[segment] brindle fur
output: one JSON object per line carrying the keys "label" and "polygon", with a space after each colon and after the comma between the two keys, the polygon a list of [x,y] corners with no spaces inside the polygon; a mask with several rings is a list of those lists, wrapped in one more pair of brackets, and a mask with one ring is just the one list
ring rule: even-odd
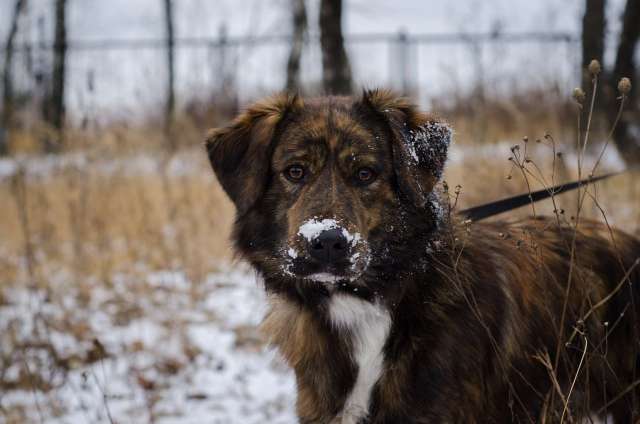
{"label": "brindle fur", "polygon": [[[220,182],[238,208],[233,238],[237,249],[263,275],[272,306],[262,327],[296,373],[298,391],[297,410],[301,423],[328,423],[336,420],[359,372],[351,357],[352,347],[347,330],[332,326],[327,313],[327,301],[338,291],[381,303],[391,312],[392,327],[384,348],[384,370],[372,392],[368,415],[363,423],[466,423],[559,422],[561,417],[578,421],[595,412],[611,414],[617,423],[633,423],[640,418],[640,353],[638,296],[640,241],[595,222],[581,221],[575,242],[575,258],[570,259],[574,230],[552,218],[534,218],[518,222],[462,223],[442,211],[435,190],[447,152],[434,148],[418,169],[408,167],[408,153],[401,142],[407,131],[418,130],[435,119],[387,92],[372,91],[357,99],[328,97],[303,102],[299,97],[281,96],[253,105],[229,126],[212,132],[207,143],[210,160]],[[287,257],[286,247],[303,248],[296,232],[303,220],[314,217],[337,218],[365,238],[371,257],[356,280],[335,284],[312,282],[284,272],[292,259]],[[312,172],[304,184],[291,184],[281,173],[292,160],[305,163]],[[363,188],[351,179],[352,171],[365,164],[378,173],[375,183]],[[574,380],[567,412],[563,408]]]}

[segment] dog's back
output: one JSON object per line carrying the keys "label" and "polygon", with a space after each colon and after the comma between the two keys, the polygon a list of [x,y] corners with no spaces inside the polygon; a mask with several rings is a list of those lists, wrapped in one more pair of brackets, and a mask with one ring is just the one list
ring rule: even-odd
{"label": "dog's back", "polygon": [[[635,285],[640,281],[640,242],[631,236],[598,223],[583,220],[576,231],[569,225],[561,225],[553,218],[534,218],[511,224],[502,222],[475,224],[468,229],[457,231],[458,243],[462,243],[460,255],[439,267],[443,279],[455,287],[461,287],[458,302],[464,302],[486,329],[490,345],[482,356],[495,358],[493,372],[483,374],[484,381],[473,389],[494,389],[483,393],[476,414],[484,408],[498,422],[515,412],[516,421],[540,420],[545,417],[553,422],[568,413],[578,417],[586,417],[593,411],[612,414],[618,422],[631,422],[632,417],[638,418],[640,403],[639,391],[634,387],[640,376],[639,315],[640,295]],[[509,399],[512,405],[505,407],[504,400]],[[490,365],[476,361],[478,367]]]}

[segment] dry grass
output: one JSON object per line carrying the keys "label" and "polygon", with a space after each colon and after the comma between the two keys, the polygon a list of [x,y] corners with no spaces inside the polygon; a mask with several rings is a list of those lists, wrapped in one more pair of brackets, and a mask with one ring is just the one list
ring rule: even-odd
{"label": "dry grass", "polygon": [[[461,184],[461,192],[458,204],[459,209],[488,202],[500,198],[528,192],[527,185],[521,174],[512,168],[509,158],[511,154],[508,145],[503,144],[490,148],[477,149],[481,157],[465,155],[463,160],[449,164],[444,177],[450,187]],[[636,183],[640,174],[636,171],[626,173],[595,184],[592,189],[611,223],[631,233],[637,233],[640,228],[640,212],[637,206],[640,199],[640,189]],[[553,164],[553,155],[549,147],[529,141],[530,149],[529,156],[539,169],[544,180],[528,177],[532,191],[550,187]],[[560,159],[556,159],[554,184],[559,184],[577,179],[578,173],[574,155],[565,155]],[[567,217],[571,217],[577,210],[577,195],[575,191],[554,196],[558,207],[563,209]],[[592,198],[586,198],[581,216],[601,220],[603,216]],[[531,215],[534,209],[530,205],[492,219],[515,219]],[[535,204],[535,212],[541,215],[551,215],[555,212],[553,203],[550,199]],[[560,152],[565,152],[569,149],[560,147]],[[620,169],[618,164],[613,170]]]}
{"label": "dry grass", "polygon": [[[142,263],[150,269],[182,268],[197,282],[218,261],[229,260],[228,235],[233,209],[219,187],[215,184],[202,150],[183,151],[172,158],[157,155],[133,157],[123,163],[123,158],[84,160],[80,166],[72,164],[40,175],[29,172],[41,165],[18,164],[14,174],[0,183],[0,196],[6,200],[1,224],[3,258],[26,257],[33,262],[36,280],[46,284],[46,279],[40,270],[41,266],[69,269],[82,276],[93,275],[103,278],[123,270],[129,270]],[[21,267],[20,263],[9,260],[2,272],[4,281],[15,281]]]}
{"label": "dry grass", "polygon": [[542,137],[545,132],[552,134],[559,140],[571,140],[575,135],[575,107],[565,93],[560,92],[558,88],[550,87],[546,89],[514,90],[508,94],[497,97],[482,95],[459,97],[448,97],[434,103],[434,109],[451,123],[456,132],[458,142],[467,144],[494,143],[506,140],[517,140],[526,135],[530,137]]}

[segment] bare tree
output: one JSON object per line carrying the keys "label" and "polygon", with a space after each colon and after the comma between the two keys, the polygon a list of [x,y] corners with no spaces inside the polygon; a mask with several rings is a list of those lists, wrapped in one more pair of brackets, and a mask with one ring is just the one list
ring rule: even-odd
{"label": "bare tree", "polygon": [[167,77],[168,75],[165,115],[165,132],[168,138],[169,149],[175,148],[175,143],[172,132],[175,106],[175,68],[174,53],[175,49],[174,24],[173,0],[164,0],[165,21],[167,56]]}
{"label": "bare tree", "polygon": [[586,0],[586,5],[582,23],[582,68],[583,86],[586,90],[591,84],[591,77],[587,69],[590,62],[595,59],[603,64],[604,40],[606,23],[605,18],[605,12],[606,0]]}
{"label": "bare tree", "polygon": [[[593,85],[592,81],[593,77],[587,69],[592,60],[596,60],[602,64],[603,62],[605,31],[606,24],[605,13],[606,0],[585,0],[585,10],[582,23],[582,54],[581,71],[582,83],[587,99],[590,99],[593,93]],[[581,111],[582,133],[580,137],[584,137],[590,108],[584,106]],[[600,124],[602,120],[604,108],[607,102],[596,102],[595,105],[598,119],[596,121]]]}
{"label": "bare tree", "polygon": [[296,92],[300,90],[300,62],[308,25],[304,0],[291,0],[292,12],[292,20],[293,28],[291,48],[287,65],[287,73],[286,90],[289,92]]}
{"label": "bare tree", "polygon": [[[627,0],[626,6],[622,16],[623,24],[614,67],[611,77],[611,83],[616,86],[620,78],[627,77],[632,80],[632,86],[626,102],[626,109],[617,125],[613,136],[615,143],[627,162],[640,163],[640,138],[637,131],[640,130],[639,113],[636,94],[639,81],[634,81],[637,73],[634,55],[640,34],[640,0]],[[636,131],[632,131],[631,124],[636,126]],[[611,120],[616,118],[611,114]]]}
{"label": "bare tree", "polygon": [[65,83],[67,47],[66,14],[66,0],[55,0],[55,30],[53,50],[54,54],[50,95],[45,97],[44,112],[44,118],[56,131],[56,139],[52,140],[48,137],[45,139],[44,144],[45,151],[51,153],[59,150],[63,142],[64,135],[65,113]]}
{"label": "bare tree", "polygon": [[325,92],[332,94],[349,94],[352,89],[352,79],[350,66],[344,45],[344,40],[342,32],[342,0],[321,0],[319,19],[321,48],[322,52],[323,78],[323,84]]}
{"label": "bare tree", "polygon": [[12,114],[14,105],[12,77],[12,70],[14,47],[15,39],[18,29],[18,20],[26,4],[26,0],[16,0],[15,4],[9,32],[5,46],[5,54],[3,72],[3,95],[2,118],[0,132],[0,155],[5,155],[8,153],[7,138],[6,133],[11,123]]}

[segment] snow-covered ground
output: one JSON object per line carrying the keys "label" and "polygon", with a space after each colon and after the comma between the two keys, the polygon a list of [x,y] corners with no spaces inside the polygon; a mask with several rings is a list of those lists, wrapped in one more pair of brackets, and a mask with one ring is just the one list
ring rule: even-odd
{"label": "snow-covered ground", "polygon": [[202,167],[193,165],[205,162],[204,148],[200,149],[187,149],[179,151],[169,156],[158,153],[147,152],[134,154],[126,157],[101,158],[84,152],[71,152],[54,155],[17,155],[10,157],[0,157],[0,181],[9,178],[17,173],[23,171],[27,177],[46,177],[71,169],[82,171],[90,170],[103,177],[120,176],[135,176],[152,175],[161,172],[173,177],[203,173]]}
{"label": "snow-covered ground", "polygon": [[[253,423],[294,423],[294,383],[292,375],[275,353],[266,348],[256,328],[265,310],[264,294],[253,272],[243,264],[211,274],[196,287],[179,272],[154,272],[145,277],[121,275],[114,276],[109,287],[96,283],[86,293],[68,285],[68,276],[53,276],[46,291],[24,287],[8,290],[0,303],[0,351],[4,360],[10,358],[15,362],[2,377],[4,384],[14,383],[17,389],[0,393],[0,421],[62,423]],[[43,390],[34,390],[34,380]]]}

